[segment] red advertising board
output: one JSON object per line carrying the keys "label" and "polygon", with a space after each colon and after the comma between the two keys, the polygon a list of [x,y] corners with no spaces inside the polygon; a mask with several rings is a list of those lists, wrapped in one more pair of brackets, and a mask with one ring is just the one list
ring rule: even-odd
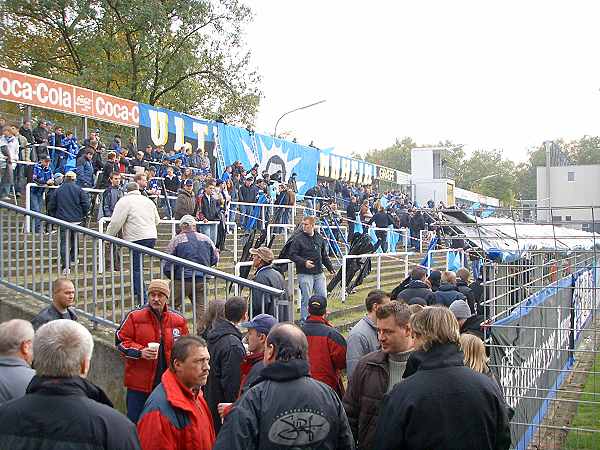
{"label": "red advertising board", "polygon": [[100,120],[133,127],[139,127],[139,108],[137,102],[120,98],[83,88],[7,69],[0,68],[0,100],[2,100],[84,116]]}

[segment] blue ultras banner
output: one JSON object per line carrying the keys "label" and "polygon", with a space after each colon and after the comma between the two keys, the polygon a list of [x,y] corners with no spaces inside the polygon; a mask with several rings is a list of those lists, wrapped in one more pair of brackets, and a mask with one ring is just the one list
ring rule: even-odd
{"label": "blue ultras banner", "polygon": [[224,157],[226,166],[238,160],[248,169],[258,163],[260,173],[266,170],[270,175],[282,170],[282,179],[288,181],[292,174],[296,173],[298,191],[301,195],[317,183],[317,175],[319,159],[319,151],[314,148],[256,133],[249,132],[244,129],[218,123],[218,130],[219,141]]}
{"label": "blue ultras banner", "polygon": [[190,143],[195,151],[197,147],[209,151],[214,141],[214,130],[216,123],[178,112],[145,104],[139,102],[140,122],[138,137],[138,148],[143,148],[147,145],[157,146],[162,145],[167,150],[179,150],[184,143]]}

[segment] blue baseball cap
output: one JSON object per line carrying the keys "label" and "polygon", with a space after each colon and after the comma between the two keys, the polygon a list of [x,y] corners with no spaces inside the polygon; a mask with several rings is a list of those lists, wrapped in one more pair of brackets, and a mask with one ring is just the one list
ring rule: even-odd
{"label": "blue baseball cap", "polygon": [[251,329],[256,329],[259,333],[267,335],[270,331],[273,326],[278,323],[276,318],[268,314],[259,314],[249,321],[241,323],[240,326],[244,328]]}

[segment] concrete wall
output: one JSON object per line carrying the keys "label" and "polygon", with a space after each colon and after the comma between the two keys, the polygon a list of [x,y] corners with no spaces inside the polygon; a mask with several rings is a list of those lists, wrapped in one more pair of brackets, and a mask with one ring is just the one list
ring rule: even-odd
{"label": "concrete wall", "polygon": [[[95,341],[94,350],[88,379],[103,389],[112,401],[117,409],[126,412],[125,393],[123,382],[124,364],[114,345],[114,331],[110,329],[99,328],[92,331],[92,324],[84,319],[80,319],[81,323],[91,330]],[[48,305],[27,295],[18,293],[0,284],[0,322],[16,318],[30,320],[43,308]]]}
{"label": "concrete wall", "polygon": [[[537,188],[537,207],[541,208],[550,206],[554,208],[551,213],[547,210],[538,210],[538,220],[550,221],[552,215],[556,218],[560,217],[560,223],[567,226],[566,216],[570,217],[572,221],[592,221],[592,212],[590,206],[600,206],[600,165],[580,165],[574,166],[550,167],[550,193],[547,192],[546,183],[546,167],[537,167],[537,178],[536,182]],[[594,218],[596,222],[600,221],[600,211],[594,207]],[[568,181],[569,172],[573,173],[574,181]],[[568,209],[574,206],[588,207],[577,209]],[[581,223],[573,226],[581,230]],[[548,199],[550,196],[550,204]]]}

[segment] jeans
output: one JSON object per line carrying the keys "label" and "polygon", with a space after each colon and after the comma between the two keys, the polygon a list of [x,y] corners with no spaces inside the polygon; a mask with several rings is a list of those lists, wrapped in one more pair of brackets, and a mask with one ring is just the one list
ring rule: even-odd
{"label": "jeans", "polygon": [[308,316],[308,300],[313,295],[319,295],[327,297],[327,290],[325,274],[321,272],[318,274],[306,274],[300,273],[298,274],[299,286],[301,293],[301,320],[305,321]]}
{"label": "jeans", "polygon": [[127,389],[126,398],[127,413],[127,417],[135,424],[136,424],[143,410],[145,402],[150,395],[150,393],[146,393],[139,391]]}
{"label": "jeans", "polygon": [[[44,202],[43,199],[43,189],[37,188],[32,188],[30,192],[31,196],[30,201],[30,207],[32,211],[38,212],[42,213],[42,207]],[[33,228],[34,232],[39,233],[41,229],[40,220],[36,218],[33,218]]]}
{"label": "jeans", "polygon": [[207,236],[211,239],[213,243],[216,243],[217,235],[217,230],[218,224],[207,224],[199,223],[197,226],[197,230],[201,233],[206,235]]}
{"label": "jeans", "polygon": [[[76,255],[77,251],[77,233],[67,229],[63,227],[60,227],[60,247],[61,263],[62,269],[69,268],[75,264]],[[68,234],[69,242],[68,255],[67,253],[67,232]],[[74,222],[74,224],[80,224],[80,222]]]}
{"label": "jeans", "polygon": [[[142,285],[142,280],[140,280],[141,273],[142,253],[133,250],[132,267],[133,280],[134,294],[135,296],[141,304],[146,303],[147,298],[147,294],[145,290],[145,286]],[[156,239],[141,239],[143,240],[133,241],[133,243],[146,247],[153,249],[155,245]]]}
{"label": "jeans", "polygon": [[250,205],[241,205],[242,219],[242,226],[246,225],[251,215],[252,217],[254,207]]}

